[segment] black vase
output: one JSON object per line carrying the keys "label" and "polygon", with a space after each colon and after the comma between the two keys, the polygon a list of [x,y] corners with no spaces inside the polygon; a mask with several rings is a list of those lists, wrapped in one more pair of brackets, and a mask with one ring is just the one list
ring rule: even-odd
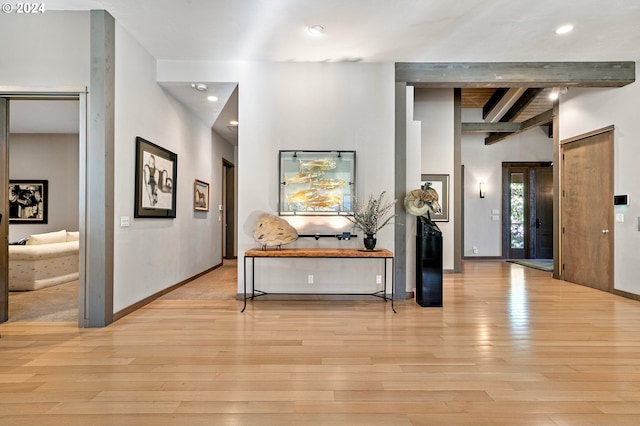
{"label": "black vase", "polygon": [[375,234],[366,233],[364,239],[364,244],[366,249],[368,250],[372,250],[375,248],[376,242]]}

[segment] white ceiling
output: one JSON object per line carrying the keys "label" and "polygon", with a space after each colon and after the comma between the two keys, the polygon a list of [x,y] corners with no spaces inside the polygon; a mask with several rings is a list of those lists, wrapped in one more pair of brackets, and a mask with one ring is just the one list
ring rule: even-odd
{"label": "white ceiling", "polygon": [[[163,82],[159,83],[165,90],[182,103],[204,123],[211,127],[224,138],[233,145],[237,145],[237,126],[229,126],[231,120],[238,121],[238,116],[237,107],[238,103],[236,87],[237,83],[220,83],[201,81],[197,83],[206,85],[206,90],[202,91],[195,90],[190,84],[169,82]],[[215,96],[219,100],[212,102],[207,99],[208,96]]]}
{"label": "white ceiling", "polygon": [[[157,59],[200,60],[307,61],[475,62],[496,61],[559,61],[640,60],[640,1],[634,0],[319,0],[135,0],[47,0],[46,9],[105,9]],[[324,36],[315,39],[306,32],[307,25],[322,24],[326,30]],[[554,29],[564,23],[574,23],[575,29],[570,35],[556,36]]]}
{"label": "white ceiling", "polygon": [[[640,0],[442,0],[135,0],[46,0],[46,10],[78,10],[105,9],[158,60],[272,61],[287,62],[311,61],[318,62],[362,61],[370,62],[485,62],[588,61],[640,61]],[[162,82],[161,86],[219,132],[232,131],[220,116],[218,123],[211,123],[218,109],[224,107],[223,99],[233,91],[233,85],[209,82],[210,87],[223,92],[217,105],[203,102],[199,94],[186,85]],[[322,24],[326,31],[321,37],[313,37],[306,31],[307,25]],[[554,33],[555,28],[566,23],[575,24],[574,31],[562,37]],[[237,104],[237,92],[233,92],[230,104]],[[235,113],[225,108],[226,120]],[[231,133],[223,136],[233,138]]]}

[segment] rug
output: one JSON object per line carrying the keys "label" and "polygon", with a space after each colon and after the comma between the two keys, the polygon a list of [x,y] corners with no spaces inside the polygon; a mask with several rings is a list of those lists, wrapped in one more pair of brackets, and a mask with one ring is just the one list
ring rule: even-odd
{"label": "rug", "polygon": [[537,269],[549,272],[553,272],[553,259],[516,259],[514,260],[507,260],[507,262],[515,263],[520,265]]}
{"label": "rug", "polygon": [[41,322],[78,322],[78,281],[74,281],[67,283],[53,286],[31,291],[9,292],[9,317],[8,322],[30,321]]}

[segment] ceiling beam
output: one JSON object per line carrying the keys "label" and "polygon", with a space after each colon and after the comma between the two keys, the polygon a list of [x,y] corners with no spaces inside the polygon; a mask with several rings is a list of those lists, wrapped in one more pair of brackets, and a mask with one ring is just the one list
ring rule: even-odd
{"label": "ceiling beam", "polygon": [[483,117],[486,122],[494,123],[500,121],[503,117],[526,91],[526,87],[515,87],[507,89],[507,91],[493,107],[485,113],[483,112]]}
{"label": "ceiling beam", "polygon": [[501,133],[493,134],[485,138],[485,145],[490,145],[496,143],[505,139],[509,137],[523,132],[535,127],[550,124],[553,120],[553,110],[548,110],[519,124],[521,128],[517,131],[512,133]]}
{"label": "ceiling beam", "polygon": [[478,122],[470,122],[466,123],[461,123],[461,127],[462,133],[513,133],[519,131],[521,128],[521,123],[509,122],[498,122],[494,123]]}
{"label": "ceiling beam", "polygon": [[505,114],[501,119],[501,121],[510,121],[519,115],[531,102],[535,100],[538,95],[544,90],[540,88],[528,88],[525,92],[509,110]]}
{"label": "ceiling beam", "polygon": [[395,74],[396,82],[405,82],[416,87],[425,88],[522,87],[537,87],[541,88],[562,86],[575,87],[622,87],[635,81],[635,62],[513,62],[479,63],[414,63],[400,62],[395,64]]}
{"label": "ceiling beam", "polygon": [[[493,94],[489,98],[482,107],[483,119],[489,111],[493,109],[506,93],[508,90],[508,88],[497,88],[495,89],[487,89],[490,90],[494,90]],[[477,88],[471,90],[478,90]]]}

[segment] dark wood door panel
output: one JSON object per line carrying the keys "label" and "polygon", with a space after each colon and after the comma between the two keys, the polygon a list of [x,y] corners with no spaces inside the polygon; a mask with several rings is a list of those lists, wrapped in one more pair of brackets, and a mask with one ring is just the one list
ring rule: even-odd
{"label": "dark wood door panel", "polygon": [[533,226],[533,231],[535,235],[534,253],[536,259],[553,259],[553,171],[552,167],[539,167],[534,169],[535,178],[535,213],[531,215],[534,221]]}

